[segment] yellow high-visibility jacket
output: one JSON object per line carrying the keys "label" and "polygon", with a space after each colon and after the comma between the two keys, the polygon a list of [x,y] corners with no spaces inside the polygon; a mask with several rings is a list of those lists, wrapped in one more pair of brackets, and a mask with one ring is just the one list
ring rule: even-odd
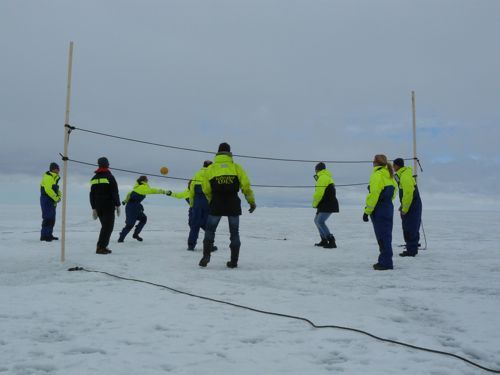
{"label": "yellow high-visibility jacket", "polygon": [[366,203],[364,212],[369,215],[372,214],[381,196],[385,199],[386,191],[390,191],[393,189],[385,189],[389,187],[393,187],[394,189],[389,199],[393,200],[396,194],[396,190],[397,186],[395,179],[391,177],[387,166],[375,166],[370,178],[369,187],[369,193],[366,198]]}

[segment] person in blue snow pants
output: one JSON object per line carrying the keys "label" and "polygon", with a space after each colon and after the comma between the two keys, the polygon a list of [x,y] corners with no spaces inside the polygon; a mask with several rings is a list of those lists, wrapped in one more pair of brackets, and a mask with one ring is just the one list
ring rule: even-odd
{"label": "person in blue snow pants", "polygon": [[56,207],[62,196],[58,183],[60,178],[59,173],[59,167],[56,163],[52,162],[49,167],[49,171],[45,172],[42,178],[40,188],[40,203],[42,214],[42,221],[40,239],[42,241],[50,242],[54,240],[58,240],[58,237],[53,236],[53,230],[56,220]]}
{"label": "person in blue snow pants", "polygon": [[196,246],[200,230],[201,229],[205,230],[206,227],[209,209],[209,204],[207,199],[202,190],[201,184],[194,184],[194,193],[193,204],[191,208],[190,207],[189,224],[190,230],[188,238],[188,250],[193,250]]}
{"label": "person in blue snow pants", "polygon": [[393,201],[396,191],[396,183],[392,166],[387,160],[386,155],[375,155],[373,163],[374,168],[370,178],[369,191],[366,200],[366,204],[363,216],[363,221],[367,222],[371,219],[376,237],[379,247],[379,253],[378,262],[372,266],[376,270],[386,270],[393,269],[392,235],[394,210]]}
{"label": "person in blue snow pants", "polygon": [[137,240],[142,242],[143,238],[139,235],[147,222],[147,217],[144,212],[144,208],[141,202],[146,198],[146,195],[155,194],[167,194],[167,190],[149,187],[147,176],[142,175],[138,178],[134,187],[133,190],[128,193],[126,198],[122,203],[126,205],[125,208],[126,215],[125,226],[120,233],[118,242],[123,242],[128,233],[130,232],[134,225],[138,222],[133,233],[132,237]]}
{"label": "person in blue snow pants", "polygon": [[422,211],[422,203],[416,181],[411,167],[404,167],[404,159],[398,158],[394,160],[394,169],[396,173],[396,178],[399,188],[399,195],[401,206],[399,210],[401,214],[403,234],[406,250],[399,254],[402,257],[415,257],[418,253],[418,249],[420,237],[419,231],[420,231]]}

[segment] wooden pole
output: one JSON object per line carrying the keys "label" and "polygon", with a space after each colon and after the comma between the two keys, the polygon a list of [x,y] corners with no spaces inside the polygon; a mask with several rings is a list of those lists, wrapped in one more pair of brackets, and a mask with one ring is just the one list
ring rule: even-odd
{"label": "wooden pole", "polygon": [[414,166],[413,170],[415,177],[416,178],[418,174],[418,168],[417,170],[418,165],[417,160],[417,152],[416,131],[416,112],[415,97],[415,93],[416,92],[412,91],[412,109],[413,129],[413,148]]}
{"label": "wooden pole", "polygon": [[70,129],[67,125],[69,125],[70,104],[71,92],[72,65],[73,55],[73,43],[71,40],[69,45],[68,68],[67,84],[66,107],[65,115],[64,134],[64,142],[63,177],[62,175],[63,181],[62,208],[62,218],[61,241],[61,262],[65,262],[65,251],[66,229],[66,209],[67,187],[67,176],[68,164],[67,160],[68,154],[68,148]]}

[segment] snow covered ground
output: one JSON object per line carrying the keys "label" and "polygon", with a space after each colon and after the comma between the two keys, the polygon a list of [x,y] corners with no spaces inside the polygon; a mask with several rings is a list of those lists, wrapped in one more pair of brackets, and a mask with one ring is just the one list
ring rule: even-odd
{"label": "snow covered ground", "polygon": [[[245,212],[241,219],[242,247],[239,268],[231,270],[224,266],[229,257],[227,223],[222,220],[215,240],[219,248],[206,269],[199,269],[200,245],[195,253],[186,251],[187,208],[170,207],[167,200],[149,198],[145,206],[149,219],[142,244],[128,237],[124,244],[115,243],[124,218],[119,218],[110,244],[113,254],[105,256],[95,254],[98,224],[90,219],[90,207],[69,207],[66,262],[60,263],[60,244],[39,242],[40,211],[38,207],[1,205],[4,219],[0,223],[0,374],[286,374],[481,374],[486,372],[456,359],[384,343],[356,333],[332,329],[315,329],[303,322],[261,314],[187,296],[149,285],[116,279],[99,273],[67,272],[67,268],[77,266],[165,285],[188,292],[279,313],[303,316],[320,325],[340,325],[366,330],[376,335],[461,355],[490,368],[500,369],[500,212],[424,211],[424,222],[429,248],[414,259],[395,257],[394,271],[376,272],[371,267],[378,257],[372,225],[361,221],[362,210],[345,209],[329,221],[337,238],[338,249],[319,249],[311,245],[318,239],[313,222],[313,209],[259,208],[251,215]],[[395,217],[394,244],[402,244],[400,221]],[[60,230],[60,211],[58,207],[57,236]]]}

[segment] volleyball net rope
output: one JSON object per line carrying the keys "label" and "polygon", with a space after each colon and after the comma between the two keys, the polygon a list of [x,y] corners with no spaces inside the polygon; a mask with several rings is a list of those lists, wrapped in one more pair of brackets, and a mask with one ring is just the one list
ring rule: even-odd
{"label": "volleyball net rope", "polygon": [[[205,154],[216,155],[217,152],[193,148],[165,144],[143,140],[106,133],[74,126],[67,124],[65,126],[69,134],[75,130],[90,134],[141,144],[158,147]],[[238,154],[233,153],[232,156],[244,159],[264,160],[280,162],[303,163],[315,163],[322,162],[332,164],[361,164],[372,163],[372,160],[320,160],[302,159],[282,158],[265,156]],[[123,172],[169,179],[174,180],[191,181],[191,178],[169,176],[122,168],[114,167],[111,169]],[[252,184],[252,187],[265,188],[289,188],[293,189],[310,188],[316,187],[316,185],[282,185],[260,184]],[[74,159],[60,154],[63,161],[68,161],[83,165],[96,166],[95,163]],[[335,187],[343,187],[364,186],[368,185],[367,181],[362,183],[335,184]],[[423,171],[419,158],[403,158],[404,161],[415,160],[423,173]]]}

